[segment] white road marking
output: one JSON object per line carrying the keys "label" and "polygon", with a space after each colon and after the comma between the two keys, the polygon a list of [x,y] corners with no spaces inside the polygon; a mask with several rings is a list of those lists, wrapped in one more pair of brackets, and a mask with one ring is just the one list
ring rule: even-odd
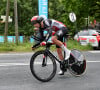
{"label": "white road marking", "polygon": [[87,52],[94,53],[100,53],[100,50],[96,50],[98,51],[89,51]]}
{"label": "white road marking", "polygon": [[28,63],[0,63],[0,66],[21,66],[30,65]]}
{"label": "white road marking", "polygon": [[[0,67],[4,67],[15,66],[26,66],[30,64],[28,63],[0,63]],[[100,63],[100,61],[87,61],[87,63]],[[42,64],[39,62],[35,63],[38,64]],[[52,63],[47,63],[50,64]]]}
{"label": "white road marking", "polygon": [[[29,52],[23,53],[19,53],[13,52],[15,53],[0,53],[0,56],[5,55],[9,56],[9,55],[13,56],[14,55],[31,55],[35,53],[33,52]],[[93,50],[95,51],[88,51],[86,52],[95,53],[100,53],[100,50],[95,50],[97,51]]]}
{"label": "white road marking", "polygon": [[100,61],[88,61],[86,62],[93,63],[100,63]]}
{"label": "white road marking", "polygon": [[9,56],[10,55],[30,55],[34,54],[34,52],[30,52],[28,53],[0,53],[0,56],[5,55]]}

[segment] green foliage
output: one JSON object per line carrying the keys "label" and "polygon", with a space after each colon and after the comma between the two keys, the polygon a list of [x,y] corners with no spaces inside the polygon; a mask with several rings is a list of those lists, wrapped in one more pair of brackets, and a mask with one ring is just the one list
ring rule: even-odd
{"label": "green foliage", "polygon": [[[85,24],[85,19],[83,18],[88,18],[86,17],[90,16],[90,20],[96,19],[96,20],[100,22],[100,0],[48,0],[49,2],[49,18],[55,19],[62,22],[68,27],[69,27],[71,31],[71,32],[69,33],[74,34],[76,30],[75,24],[71,22],[70,22],[69,18],[69,14],[70,12],[74,12],[76,14],[77,18],[76,25],[77,23],[77,29],[80,30],[82,26],[86,25]],[[29,35],[33,34],[33,28],[30,21],[31,17],[35,15],[38,15],[38,0],[17,0],[18,2],[18,15],[19,35],[31,36]],[[10,0],[10,15],[13,19],[13,22],[11,23],[9,23],[9,35],[15,35],[14,22],[14,0]],[[7,0],[0,0],[0,16],[6,14],[6,4]],[[4,33],[4,23],[2,24],[0,24],[0,35],[3,35]]]}
{"label": "green foliage", "polygon": [[91,12],[89,12],[91,16],[95,18],[96,20],[100,22],[100,1],[98,0],[93,1],[95,0],[91,1],[92,2],[90,6],[91,6],[90,10],[89,11]]}
{"label": "green foliage", "polygon": [[[38,0],[18,0],[18,19],[19,31],[19,35],[25,35],[30,36],[31,35],[33,31],[32,26],[30,21],[32,17],[33,16],[38,14],[38,7],[37,9],[38,5]],[[13,30],[15,30],[14,25],[14,0],[10,0],[10,12],[9,17],[10,15],[13,19],[13,22],[11,23],[9,23],[9,27],[8,30],[9,28],[9,33],[7,34],[11,35],[15,35],[15,31]],[[6,4],[7,0],[0,0],[0,17],[2,15],[6,15]],[[4,33],[4,23],[2,24],[0,24],[0,35],[3,35]]]}

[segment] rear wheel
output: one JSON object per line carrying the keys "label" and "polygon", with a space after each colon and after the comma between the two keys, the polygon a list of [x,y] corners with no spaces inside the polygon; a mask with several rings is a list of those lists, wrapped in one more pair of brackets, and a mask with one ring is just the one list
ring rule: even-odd
{"label": "rear wheel", "polygon": [[70,73],[75,76],[79,76],[85,73],[86,67],[86,61],[83,55],[80,51],[76,50],[72,50],[71,53],[71,55],[69,59],[69,65],[70,63],[69,69]]}
{"label": "rear wheel", "polygon": [[50,56],[46,53],[44,52],[46,51],[39,51],[35,53],[32,57],[30,63],[30,68],[32,73],[34,77],[40,81],[45,82],[49,81],[55,76],[57,67],[56,64],[55,60]]}

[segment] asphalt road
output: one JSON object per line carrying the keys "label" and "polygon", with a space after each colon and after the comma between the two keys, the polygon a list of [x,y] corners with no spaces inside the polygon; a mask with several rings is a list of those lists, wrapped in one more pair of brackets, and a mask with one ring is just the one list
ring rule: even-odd
{"label": "asphalt road", "polygon": [[[30,61],[30,59],[33,53],[1,53],[0,56],[0,90],[100,90],[100,51],[90,51],[86,52],[83,52],[87,60],[87,69],[86,74],[80,77],[76,77],[72,76],[68,71],[64,76],[60,76],[56,74],[56,76],[49,82],[44,83],[37,80],[32,76],[29,65]],[[59,71],[59,66],[58,69]]]}

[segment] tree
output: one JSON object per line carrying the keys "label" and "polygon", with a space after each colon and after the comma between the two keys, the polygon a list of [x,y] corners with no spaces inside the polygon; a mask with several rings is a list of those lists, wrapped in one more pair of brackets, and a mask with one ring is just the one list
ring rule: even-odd
{"label": "tree", "polygon": [[16,44],[18,44],[18,21],[17,8],[17,0],[14,0],[14,8],[15,20],[15,32],[16,40]]}
{"label": "tree", "polygon": [[6,13],[6,18],[5,27],[5,31],[4,36],[5,34],[4,38],[4,42],[7,42],[8,28],[8,23],[9,11],[10,4],[9,0],[7,0]]}
{"label": "tree", "polygon": [[89,10],[89,15],[95,19],[100,22],[100,1],[98,0],[95,0],[91,1],[91,2]]}
{"label": "tree", "polygon": [[[85,20],[84,18],[90,17],[90,21],[91,20],[95,19],[100,22],[100,0],[48,0],[49,2],[49,18],[52,18],[57,20],[63,22],[66,26],[71,28],[71,32],[72,34],[75,30],[75,27],[73,23],[70,22],[69,18],[69,14],[70,12],[74,12],[76,14],[77,20],[78,29],[80,30],[81,29],[84,24],[85,26]],[[30,20],[34,15],[38,15],[38,0],[17,0],[18,10],[18,23],[19,35],[31,36],[30,35],[32,34],[33,30],[33,28],[31,24]],[[5,9],[6,0],[0,0],[0,15],[5,15],[5,11],[6,7]],[[11,35],[15,35],[14,29],[14,25],[12,25],[16,22],[14,20],[11,24],[10,22],[9,25],[8,30],[9,28],[8,34]],[[10,10],[9,15],[14,19],[13,5],[14,1],[15,0],[10,0]],[[0,34],[2,35],[4,33],[3,28],[4,28],[3,23],[0,27]]]}

